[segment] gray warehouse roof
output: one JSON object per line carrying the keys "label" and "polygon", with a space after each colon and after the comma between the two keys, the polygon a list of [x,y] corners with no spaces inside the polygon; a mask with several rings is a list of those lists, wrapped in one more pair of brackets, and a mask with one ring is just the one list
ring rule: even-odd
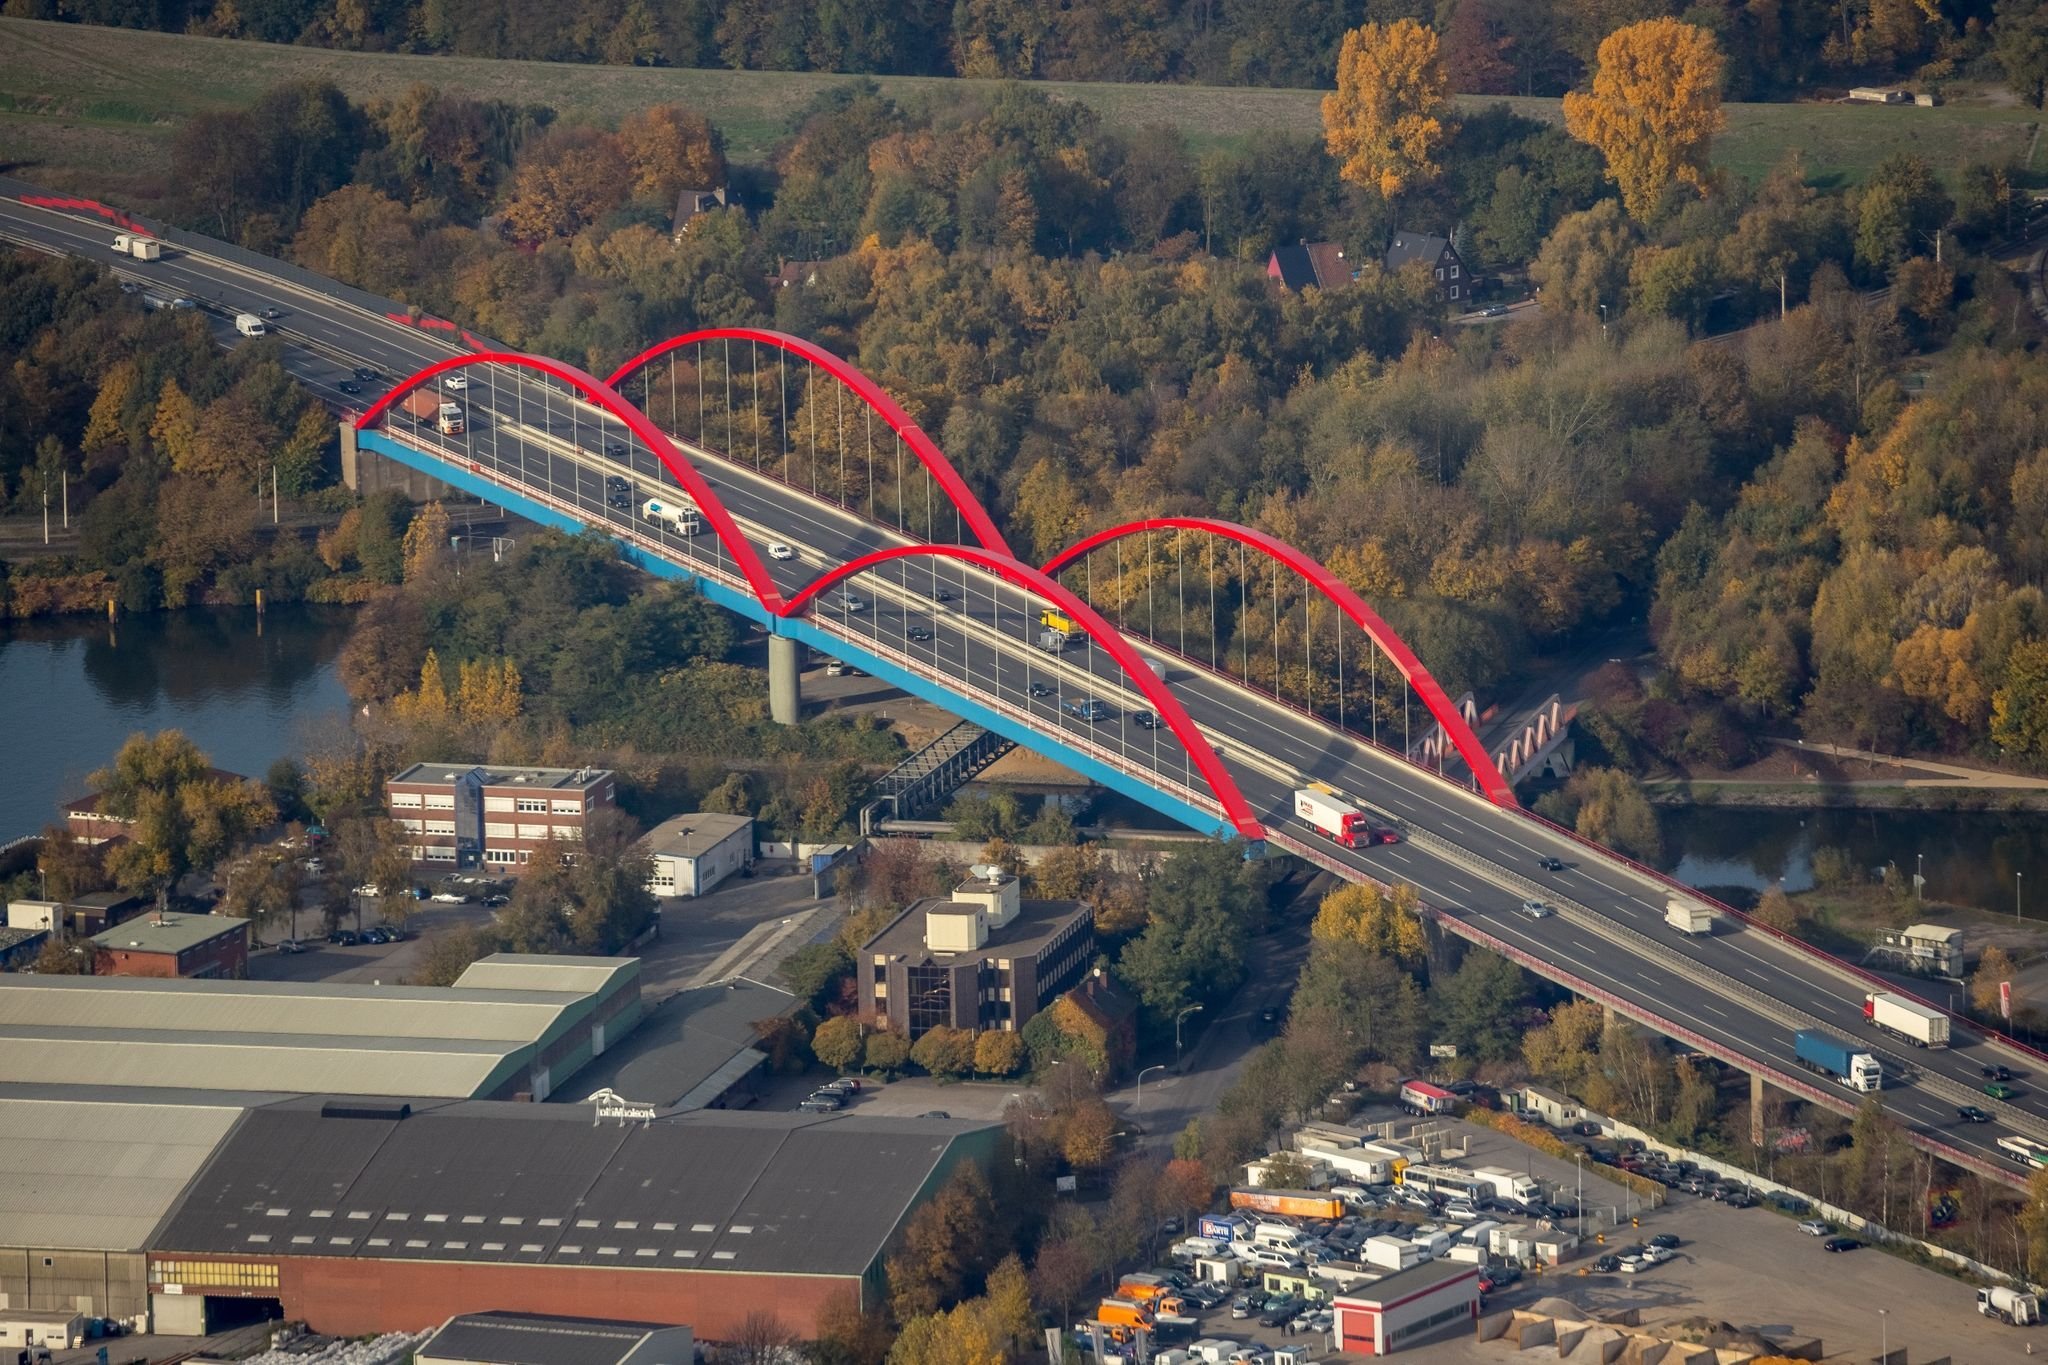
{"label": "gray warehouse roof", "polygon": [[421,1362],[462,1362],[466,1365],[620,1365],[653,1337],[665,1338],[671,1350],[656,1350],[643,1358],[666,1365],[689,1365],[693,1357],[691,1332],[685,1327],[504,1312],[462,1314],[451,1319],[414,1353]]}
{"label": "gray warehouse roof", "polygon": [[244,1110],[232,1096],[204,1104],[166,1105],[142,1102],[106,1102],[84,1093],[51,1091],[31,1097],[0,1096],[0,1243],[16,1246],[137,1252]]}
{"label": "gray warehouse roof", "polygon": [[469,1097],[515,1071],[535,1048],[577,1019],[599,984],[637,980],[637,959],[533,958],[497,974],[500,981],[527,980],[546,989],[441,988],[313,983],[0,975],[0,1087],[28,1083],[370,1094],[402,1093],[441,1097]]}
{"label": "gray warehouse roof", "polygon": [[792,993],[744,977],[734,980],[675,993],[646,1015],[630,1037],[578,1073],[575,1085],[555,1091],[550,1100],[574,1102],[606,1087],[631,1100],[665,1108],[705,1106],[766,1057],[756,1046],[755,1022],[786,1014],[795,1002]]}
{"label": "gray warehouse roof", "polygon": [[992,1126],[957,1122],[704,1110],[644,1124],[595,1124],[579,1107],[471,1101],[431,1105],[405,1118],[322,1117],[320,1100],[309,1098],[251,1110],[193,1184],[151,1249],[185,1253],[283,1254],[856,1276],[867,1271],[920,1193],[962,1149],[987,1145]]}
{"label": "gray warehouse roof", "polygon": [[704,856],[725,840],[748,830],[753,822],[751,816],[717,813],[698,812],[672,817],[658,825],[642,838],[641,843],[651,855],[675,858],[695,858]]}

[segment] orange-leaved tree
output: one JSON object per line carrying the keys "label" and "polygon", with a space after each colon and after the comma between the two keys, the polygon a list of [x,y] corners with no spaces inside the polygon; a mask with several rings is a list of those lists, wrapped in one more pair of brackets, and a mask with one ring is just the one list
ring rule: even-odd
{"label": "orange-leaved tree", "polygon": [[1707,187],[1707,157],[1712,137],[1726,125],[1720,99],[1725,60],[1715,37],[1707,30],[1666,16],[1617,29],[1601,42],[1591,92],[1568,91],[1563,100],[1568,133],[1599,150],[1631,216],[1644,221],[1654,212],[1664,192],[1676,180],[1703,190]]}
{"label": "orange-leaved tree", "polygon": [[1409,188],[1435,179],[1442,171],[1435,157],[1448,132],[1442,116],[1451,96],[1436,32],[1408,17],[1386,24],[1369,23],[1345,34],[1338,63],[1336,89],[1322,100],[1326,146],[1346,180],[1393,198]]}

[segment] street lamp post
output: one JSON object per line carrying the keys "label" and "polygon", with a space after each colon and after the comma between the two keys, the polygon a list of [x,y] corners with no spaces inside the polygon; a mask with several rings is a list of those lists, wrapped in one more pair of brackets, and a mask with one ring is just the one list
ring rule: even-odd
{"label": "street lamp post", "polygon": [[1915,898],[1924,901],[1924,852],[1916,855]]}
{"label": "street lamp post", "polygon": [[2023,872],[2015,871],[2015,915],[2016,923],[2021,922],[2022,912]]}
{"label": "street lamp post", "polygon": [[1193,1013],[1201,1011],[1204,1007],[1200,1002],[1183,1008],[1176,1014],[1175,1023],[1176,1057],[1174,1068],[1177,1072],[1180,1068],[1182,1048],[1182,1025],[1186,1017]]}
{"label": "street lamp post", "polygon": [[1142,1110],[1142,1089],[1143,1079],[1145,1075],[1155,1071],[1162,1071],[1169,1069],[1163,1064],[1158,1064],[1142,1069],[1138,1074],[1136,1082],[1136,1091],[1134,1101],[1134,1110]]}
{"label": "street lamp post", "polygon": [[1881,1330],[1881,1346],[1880,1365],[1889,1365],[1888,1336],[1888,1309],[1881,1308],[1877,1310],[1880,1318]]}

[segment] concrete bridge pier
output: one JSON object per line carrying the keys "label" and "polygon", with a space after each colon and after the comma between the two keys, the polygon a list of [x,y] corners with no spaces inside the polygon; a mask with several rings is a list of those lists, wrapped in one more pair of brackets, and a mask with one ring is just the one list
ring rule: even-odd
{"label": "concrete bridge pier", "polygon": [[1751,1072],[1750,1079],[1751,1142],[1754,1147],[1761,1148],[1766,1140],[1764,1120],[1765,1085],[1763,1076],[1759,1073]]}
{"label": "concrete bridge pier", "polygon": [[792,637],[775,635],[769,638],[769,693],[771,717],[775,723],[787,726],[798,725],[801,713],[801,697],[800,680],[802,643]]}

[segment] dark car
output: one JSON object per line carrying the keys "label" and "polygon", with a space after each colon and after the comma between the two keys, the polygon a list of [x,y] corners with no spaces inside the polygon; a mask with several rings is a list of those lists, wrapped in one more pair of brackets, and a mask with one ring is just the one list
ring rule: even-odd
{"label": "dark car", "polygon": [[328,940],[330,944],[341,946],[356,946],[361,940],[359,935],[353,930],[337,929],[330,934]]}
{"label": "dark car", "polygon": [[605,452],[608,457],[617,460],[624,460],[629,454],[628,448],[624,443],[610,442],[605,446]]}
{"label": "dark car", "polygon": [[1725,1202],[1729,1207],[1745,1209],[1756,1207],[1760,1202],[1757,1196],[1747,1188],[1735,1190],[1726,1198]]}
{"label": "dark car", "polygon": [[363,392],[361,386],[352,380],[342,380],[337,386],[340,392],[349,395],[359,395]]}
{"label": "dark car", "polygon": [[1682,1239],[1672,1233],[1660,1233],[1649,1239],[1648,1244],[1653,1247],[1668,1249],[1675,1249],[1682,1245]]}
{"label": "dark car", "polygon": [[1562,860],[1552,856],[1539,857],[1539,866],[1546,871],[1555,872],[1561,872],[1565,870],[1565,865]]}
{"label": "dark car", "polygon": [[1985,1079],[2000,1082],[2009,1082],[2014,1078],[2014,1074],[2007,1066],[2000,1064],[1992,1064],[1981,1067],[1981,1073]]}
{"label": "dark car", "polygon": [[932,630],[926,627],[914,625],[906,628],[906,634],[909,639],[920,642],[930,642],[935,638]]}
{"label": "dark car", "polygon": [[379,378],[379,372],[371,367],[359,366],[353,370],[353,376],[357,381],[372,382]]}
{"label": "dark car", "polygon": [[1133,719],[1138,727],[1147,730],[1156,730],[1162,727],[1162,722],[1156,714],[1148,710],[1140,710],[1133,714]]}
{"label": "dark car", "polygon": [[1592,1269],[1599,1273],[1617,1273],[1620,1268],[1620,1261],[1618,1256],[1611,1254],[1607,1254],[1599,1257],[1593,1264]]}
{"label": "dark car", "polygon": [[502,893],[494,893],[484,897],[480,903],[487,908],[499,908],[509,904],[509,896]]}
{"label": "dark car", "polygon": [[283,315],[282,311],[275,306],[262,308],[260,315],[265,319],[274,321],[280,319]]}
{"label": "dark car", "polygon": [[631,484],[622,477],[614,475],[606,477],[605,486],[605,498],[607,505],[614,508],[630,510],[633,504],[634,496]]}
{"label": "dark car", "polygon": [[1978,1107],[1973,1105],[1966,1105],[1958,1108],[1957,1113],[1960,1120],[1967,1123],[1988,1123],[1992,1121],[1992,1115]]}
{"label": "dark car", "polygon": [[1111,718],[1112,713],[1107,704],[1099,699],[1081,697],[1063,701],[1063,709],[1075,718],[1091,723],[1097,723]]}
{"label": "dark car", "polygon": [[1042,699],[1053,695],[1053,689],[1046,683],[1039,681],[1032,681],[1027,688],[1028,694],[1034,699]]}
{"label": "dark car", "polygon": [[1825,1251],[1832,1253],[1848,1252],[1859,1248],[1861,1244],[1858,1240],[1850,1237],[1837,1236],[1828,1238],[1822,1242],[1822,1246]]}
{"label": "dark car", "polygon": [[1571,1131],[1575,1134],[1581,1136],[1598,1136],[1602,1130],[1598,1123],[1590,1121],[1582,1121],[1575,1124]]}
{"label": "dark car", "polygon": [[931,589],[929,595],[932,601],[942,603],[950,602],[953,596],[949,589],[943,586],[934,585]]}

